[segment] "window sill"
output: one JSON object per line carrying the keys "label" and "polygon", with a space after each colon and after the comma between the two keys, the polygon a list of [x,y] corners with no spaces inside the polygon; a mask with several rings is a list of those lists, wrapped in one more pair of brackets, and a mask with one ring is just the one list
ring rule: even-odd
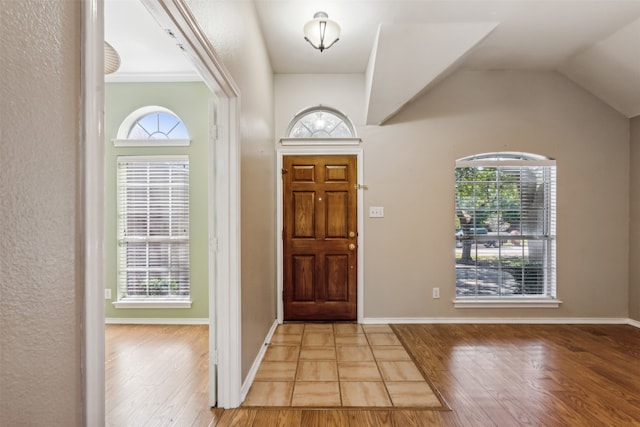
{"label": "window sill", "polygon": [[165,140],[161,139],[114,139],[112,140],[114,147],[167,147],[176,146],[181,147],[190,146],[191,140],[189,139],[169,139]]}
{"label": "window sill", "polygon": [[142,308],[147,309],[156,308],[165,308],[178,309],[191,308],[192,302],[191,300],[162,299],[161,299],[142,299],[138,300],[125,300],[117,301],[112,303],[115,308],[122,309],[138,309]]}
{"label": "window sill", "polygon": [[563,301],[553,298],[523,298],[517,297],[515,298],[505,298],[501,299],[493,298],[479,299],[463,298],[453,299],[454,308],[492,308],[558,308]]}

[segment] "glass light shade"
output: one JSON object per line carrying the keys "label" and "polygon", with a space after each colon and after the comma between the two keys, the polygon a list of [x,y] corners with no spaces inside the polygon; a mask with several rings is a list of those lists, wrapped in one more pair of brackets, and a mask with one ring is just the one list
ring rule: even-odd
{"label": "glass light shade", "polygon": [[314,15],[314,19],[305,24],[304,29],[305,38],[313,47],[322,51],[329,48],[339,40],[340,32],[341,31],[340,27],[336,22],[329,19],[327,14],[323,12],[318,12]]}
{"label": "glass light shade", "polygon": [[104,74],[111,74],[118,70],[120,66],[121,62],[120,57],[116,50],[107,42],[105,40],[104,45]]}

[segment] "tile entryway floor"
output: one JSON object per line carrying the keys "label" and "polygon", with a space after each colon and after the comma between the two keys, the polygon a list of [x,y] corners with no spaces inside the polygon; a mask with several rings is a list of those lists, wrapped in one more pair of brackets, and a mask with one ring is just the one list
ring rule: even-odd
{"label": "tile entryway floor", "polygon": [[366,407],[437,408],[443,406],[430,386],[414,363],[389,325],[367,325],[340,323],[304,324],[295,323],[279,325],[273,337],[246,398],[242,406],[309,407]]}

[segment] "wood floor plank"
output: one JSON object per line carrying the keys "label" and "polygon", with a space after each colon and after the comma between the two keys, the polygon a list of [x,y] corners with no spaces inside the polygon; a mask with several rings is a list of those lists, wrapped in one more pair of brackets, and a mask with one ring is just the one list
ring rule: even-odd
{"label": "wood floor plank", "polygon": [[[347,411],[347,414],[349,422],[349,426],[360,426],[381,427],[391,425],[390,422],[386,422],[388,415],[389,411],[378,411],[356,410],[351,411]],[[386,415],[387,417],[385,420],[384,415]]]}
{"label": "wood floor plank", "polygon": [[302,410],[256,410],[254,422],[252,427],[297,427],[301,426]]}
{"label": "wood floor plank", "polygon": [[214,425],[217,427],[252,427],[255,420],[256,410],[242,408],[238,408],[234,409],[225,410],[217,424]]}

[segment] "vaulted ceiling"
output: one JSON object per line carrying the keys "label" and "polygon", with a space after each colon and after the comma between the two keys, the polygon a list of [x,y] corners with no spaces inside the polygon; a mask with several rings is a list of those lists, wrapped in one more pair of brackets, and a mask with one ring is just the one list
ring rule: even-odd
{"label": "vaulted ceiling", "polygon": [[[414,98],[427,91],[450,73],[460,68],[482,70],[554,70],[563,74],[627,117],[640,116],[640,0],[338,0],[326,1],[304,0],[254,0],[274,73],[362,73],[366,76],[367,94],[366,98],[367,124],[381,124]],[[145,10],[138,0],[107,0],[105,4],[105,37],[122,55],[123,68],[110,79],[126,79],[151,73],[181,76],[184,80],[195,74],[169,36],[159,29],[150,16],[143,17]],[[318,11],[324,11],[343,28],[339,42],[324,52],[315,51],[302,37],[302,26]],[[167,59],[156,59],[166,48],[173,57]]]}

